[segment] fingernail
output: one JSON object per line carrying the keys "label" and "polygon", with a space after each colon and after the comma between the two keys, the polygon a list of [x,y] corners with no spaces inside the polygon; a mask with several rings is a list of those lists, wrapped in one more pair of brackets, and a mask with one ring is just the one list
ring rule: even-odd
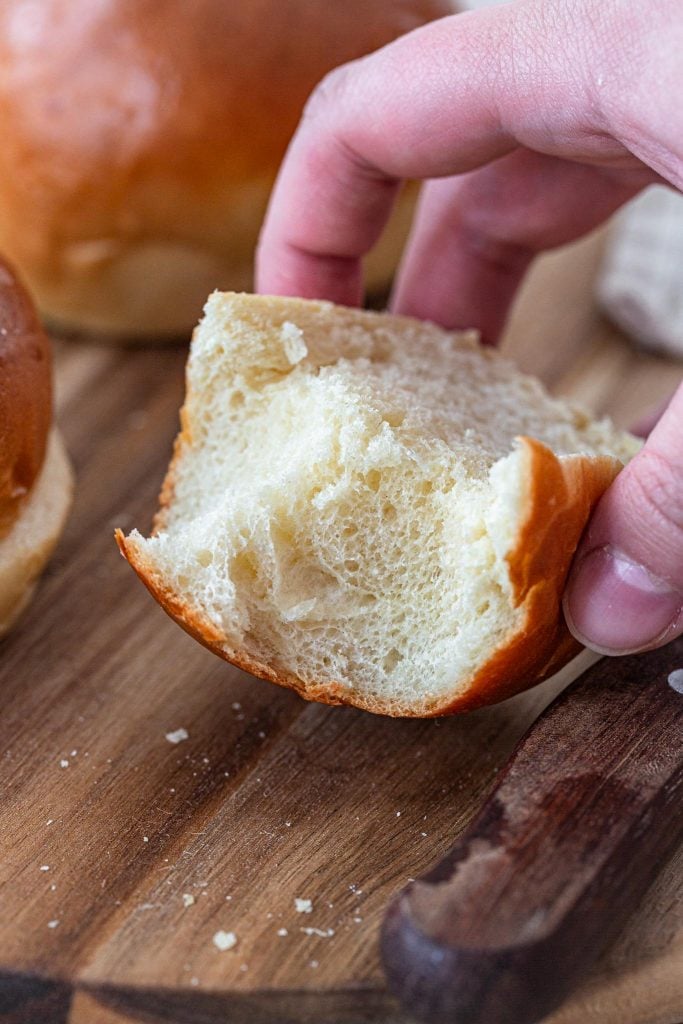
{"label": "fingernail", "polygon": [[637,651],[652,646],[675,624],[681,613],[683,597],[666,582],[652,575],[646,569],[610,547],[601,547],[585,555],[573,569],[565,592],[564,609],[567,623],[574,636],[586,645],[603,654],[619,654]]}

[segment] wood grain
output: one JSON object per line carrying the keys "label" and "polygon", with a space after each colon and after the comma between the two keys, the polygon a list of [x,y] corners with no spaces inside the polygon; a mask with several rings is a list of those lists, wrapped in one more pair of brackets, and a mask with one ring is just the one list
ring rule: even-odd
{"label": "wood grain", "polygon": [[[149,525],[177,424],[184,351],[117,351],[69,343],[57,347],[59,416],[77,471],[76,503],[69,526],[27,616],[0,648],[0,784],[0,1021],[25,1024],[90,1023],[87,1007],[100,1006],[103,1021],[218,1022],[406,1022],[384,985],[376,939],[382,913],[393,893],[441,857],[478,808],[500,764],[564,681],[559,679],[498,707],[439,722],[384,721],[355,710],[317,707],[219,662],[171,623],[133,577],[113,545],[113,526]],[[595,239],[539,263],[511,322],[507,349],[561,391],[614,411],[624,424],[672,390],[681,373],[676,364],[635,354],[594,312],[589,290],[599,241]],[[682,1018],[683,860],[679,856],[652,890],[640,913],[556,1024],[679,1024]],[[211,940],[218,930],[235,931],[236,949],[220,953]],[[182,726],[190,738],[174,746],[164,737]],[[294,898],[312,899],[311,914],[296,913]]]}
{"label": "wood grain", "polygon": [[388,978],[403,1004],[428,1024],[534,1024],[559,1006],[619,933],[662,866],[683,840],[683,694],[668,681],[683,665],[683,637],[660,650],[623,658],[601,659],[560,695],[534,724],[514,752],[484,806],[444,860],[410,885],[392,902],[382,927],[382,952]]}

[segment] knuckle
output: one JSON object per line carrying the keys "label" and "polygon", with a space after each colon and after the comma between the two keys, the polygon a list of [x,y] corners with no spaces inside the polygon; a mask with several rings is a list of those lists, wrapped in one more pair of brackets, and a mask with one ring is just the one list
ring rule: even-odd
{"label": "knuckle", "polygon": [[339,66],[328,72],[315,87],[306,102],[303,112],[303,120],[309,120],[328,116],[330,111],[336,109],[344,103],[354,76],[354,71],[358,61],[354,61]]}
{"label": "knuckle", "polygon": [[647,164],[655,159],[657,168],[673,181],[680,182],[679,145],[681,126],[681,111],[678,91],[670,87],[680,68],[680,47],[683,40],[683,6],[679,0],[665,0],[653,5],[639,3],[632,0],[608,0],[606,16],[601,18],[598,44],[602,44],[599,67],[602,87],[595,90],[605,119],[612,133],[627,149],[636,152]]}
{"label": "knuckle", "polygon": [[630,479],[634,511],[639,516],[644,530],[654,530],[667,536],[674,536],[677,550],[683,551],[683,470],[670,458],[662,452],[645,447],[633,464],[633,472]]}
{"label": "knuckle", "polygon": [[537,251],[535,247],[525,242],[500,237],[494,230],[484,226],[471,224],[464,220],[459,227],[463,247],[467,255],[498,275],[517,275],[525,269]]}
{"label": "knuckle", "polygon": [[376,188],[394,189],[396,178],[383,171],[365,155],[363,143],[354,144],[354,136],[361,134],[359,128],[367,129],[367,105],[364,94],[373,54],[335,67],[320,81],[311,94],[304,108],[301,124],[304,130],[302,134],[307,141],[307,158],[309,165],[315,168],[318,177],[336,180],[342,188],[353,188],[359,181],[367,180]]}

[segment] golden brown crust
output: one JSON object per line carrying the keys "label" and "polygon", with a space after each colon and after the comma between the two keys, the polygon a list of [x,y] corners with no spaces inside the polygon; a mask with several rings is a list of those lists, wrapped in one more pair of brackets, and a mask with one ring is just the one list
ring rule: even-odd
{"label": "golden brown crust", "polygon": [[51,363],[49,342],[41,326],[30,298],[8,266],[0,260],[0,538],[5,537],[14,523],[42,467],[51,423]]}
{"label": "golden brown crust", "polygon": [[[121,552],[162,607],[183,629],[219,656],[251,674],[292,689],[305,699],[332,705],[349,704],[377,714],[410,717],[430,717],[461,712],[502,701],[544,680],[562,667],[582,649],[568,631],[561,612],[561,598],[573,554],[597,500],[614,479],[622,464],[610,457],[574,456],[560,459],[542,443],[530,438],[522,438],[526,467],[528,505],[515,546],[508,557],[516,604],[523,612],[520,623],[459,695],[428,704],[400,707],[359,693],[341,683],[306,681],[280,667],[265,664],[244,651],[227,647],[226,639],[195,609],[189,607],[152,575],[135,548],[118,529],[115,536]],[[173,473],[173,462],[163,492],[169,498]]]}
{"label": "golden brown crust", "polygon": [[53,429],[48,444],[43,466],[21,509],[12,529],[0,542],[0,637],[4,636],[28,604],[39,577],[60,536],[71,504],[72,490],[72,475],[69,460],[57,432]]}
{"label": "golden brown crust", "polygon": [[448,0],[349,0],[339,3],[316,0],[106,0],[41,0],[40,5],[0,4],[0,119],[4,138],[0,153],[0,248],[12,257],[44,311],[63,323],[95,330],[134,333],[176,333],[192,326],[206,294],[215,287],[249,288],[255,239],[273,177],[311,88],[330,68],[359,56],[432,19],[453,12]]}
{"label": "golden brown crust", "polygon": [[348,704],[350,700],[337,699],[334,690],[335,684],[308,684],[285,670],[279,670],[256,659],[246,651],[228,648],[224,637],[200,612],[181,602],[173,592],[158,581],[139,556],[134,547],[118,528],[115,532],[115,538],[122,555],[129,563],[152,595],[168,615],[190,635],[208,649],[233,665],[255,676],[294,690],[305,699],[333,705]]}
{"label": "golden brown crust", "polygon": [[548,448],[533,438],[522,438],[527,463],[528,507],[514,548],[507,557],[516,604],[524,613],[522,623],[478,672],[463,695],[439,706],[438,714],[459,712],[502,701],[544,680],[565,665],[581,650],[581,646],[570,634],[562,615],[561,600],[572,558],[595,505],[622,467],[619,460],[605,456],[573,456],[560,459]]}

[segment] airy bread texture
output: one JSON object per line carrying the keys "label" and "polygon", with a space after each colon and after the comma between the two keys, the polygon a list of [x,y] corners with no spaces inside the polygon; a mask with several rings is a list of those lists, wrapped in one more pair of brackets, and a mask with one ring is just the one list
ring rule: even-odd
{"label": "airy bread texture", "polygon": [[534,684],[568,661],[579,650],[562,621],[560,599],[571,558],[594,504],[639,445],[636,439],[545,393],[544,389],[470,334],[453,334],[414,320],[303,301],[217,293],[210,297],[192,342],[181,426],[152,538],[116,533],[122,552],[163,607],[205,646],[254,674],[292,688],[308,699],[356,706],[387,715],[431,716],[496,702]]}
{"label": "airy bread texture", "polygon": [[[449,0],[101,0],[42,0],[38,3],[12,1],[0,4],[0,247],[17,265],[43,313],[61,327],[127,338],[186,334],[196,322],[196,311],[212,288],[250,288],[255,244],[277,168],[312,87],[333,67],[372,51],[404,33],[453,10]],[[370,268],[371,282],[386,283],[393,268],[408,210],[404,206]]]}

